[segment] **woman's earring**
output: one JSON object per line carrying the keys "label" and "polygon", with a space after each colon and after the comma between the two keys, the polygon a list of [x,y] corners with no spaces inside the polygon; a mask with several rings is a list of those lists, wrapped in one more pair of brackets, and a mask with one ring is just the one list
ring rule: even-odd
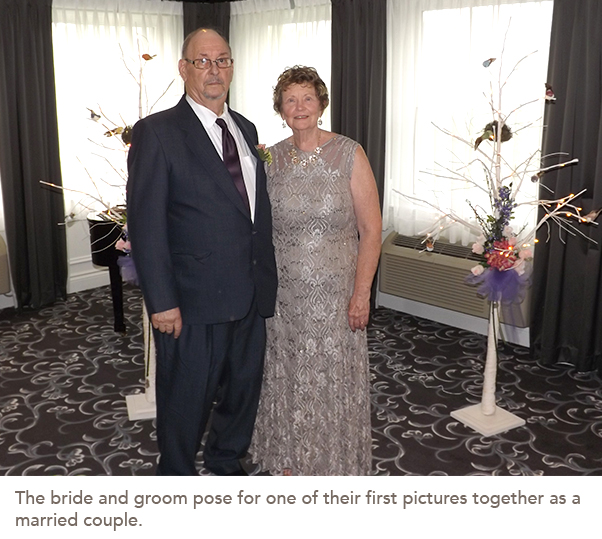
{"label": "woman's earring", "polygon": [[287,127],[287,125],[285,121],[283,119],[282,126],[283,129]]}
{"label": "woman's earring", "polygon": [[322,124],[323,123],[321,118],[319,118],[317,124],[318,122],[318,126],[321,126]]}

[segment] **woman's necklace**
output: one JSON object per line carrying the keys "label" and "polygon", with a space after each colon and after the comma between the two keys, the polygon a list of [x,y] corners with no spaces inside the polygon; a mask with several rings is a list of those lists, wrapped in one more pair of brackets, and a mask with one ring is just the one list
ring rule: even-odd
{"label": "woman's necklace", "polygon": [[319,130],[317,145],[311,154],[306,158],[300,159],[297,153],[297,151],[293,141],[293,146],[288,152],[291,157],[291,160],[294,165],[299,165],[306,168],[310,164],[314,165],[318,162],[318,157],[322,151],[322,147],[320,146],[321,132]]}

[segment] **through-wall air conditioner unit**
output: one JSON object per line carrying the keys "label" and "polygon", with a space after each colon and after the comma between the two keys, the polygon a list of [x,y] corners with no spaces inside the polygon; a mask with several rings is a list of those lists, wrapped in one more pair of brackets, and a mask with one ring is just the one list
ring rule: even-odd
{"label": "through-wall air conditioner unit", "polygon": [[[437,241],[432,251],[427,251],[423,242],[424,238],[409,237],[393,232],[385,240],[382,247],[379,290],[383,293],[473,316],[487,319],[489,314],[488,301],[477,294],[477,287],[466,284],[465,280],[471,269],[480,261],[469,247]],[[522,303],[509,306],[501,306],[501,320],[507,324],[520,328],[529,327],[529,299],[528,295]]]}

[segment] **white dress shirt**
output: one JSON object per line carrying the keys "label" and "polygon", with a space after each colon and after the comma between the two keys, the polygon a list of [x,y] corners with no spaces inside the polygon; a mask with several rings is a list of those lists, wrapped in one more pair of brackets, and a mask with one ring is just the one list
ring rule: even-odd
{"label": "white dress shirt", "polygon": [[[218,117],[224,120],[236,143],[244,181],[249,201],[251,219],[254,220],[255,207],[256,201],[256,174],[257,160],[252,154],[240,129],[229,113],[228,106],[224,102],[224,109],[223,114]],[[222,130],[216,122],[218,116],[211,110],[195,102],[190,96],[186,95],[186,99],[201,122],[215,147],[219,155],[223,159]]]}

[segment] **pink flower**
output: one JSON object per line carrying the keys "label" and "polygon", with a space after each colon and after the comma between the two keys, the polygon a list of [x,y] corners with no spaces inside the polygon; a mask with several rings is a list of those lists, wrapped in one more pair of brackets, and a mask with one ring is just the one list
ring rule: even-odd
{"label": "pink flower", "polygon": [[472,268],[471,269],[472,274],[476,276],[480,275],[484,272],[485,268],[481,265],[477,265]]}
{"label": "pink flower", "polygon": [[485,256],[488,265],[501,271],[511,269],[517,258],[516,254],[507,240],[500,241],[495,241],[493,247],[495,249],[485,254]]}
{"label": "pink flower", "polygon": [[257,144],[256,147],[259,156],[262,161],[266,162],[268,166],[272,164],[272,157],[271,152],[267,149],[265,144]]}
{"label": "pink flower", "polygon": [[512,267],[512,269],[516,271],[519,275],[523,275],[525,272],[525,261],[522,259],[520,259],[516,261]]}
{"label": "pink flower", "polygon": [[120,238],[115,244],[115,248],[118,250],[125,251],[131,251],[131,245],[130,241],[124,241],[124,240]]}
{"label": "pink flower", "polygon": [[478,242],[474,242],[472,246],[472,252],[476,254],[483,254],[484,250],[484,248],[482,244]]}
{"label": "pink flower", "polygon": [[503,228],[502,233],[502,235],[507,238],[508,238],[512,237],[513,233],[513,229],[511,226],[507,225]]}
{"label": "pink flower", "polygon": [[532,250],[528,249],[522,249],[519,253],[519,258],[525,260],[525,259],[529,259],[533,257],[533,253]]}

